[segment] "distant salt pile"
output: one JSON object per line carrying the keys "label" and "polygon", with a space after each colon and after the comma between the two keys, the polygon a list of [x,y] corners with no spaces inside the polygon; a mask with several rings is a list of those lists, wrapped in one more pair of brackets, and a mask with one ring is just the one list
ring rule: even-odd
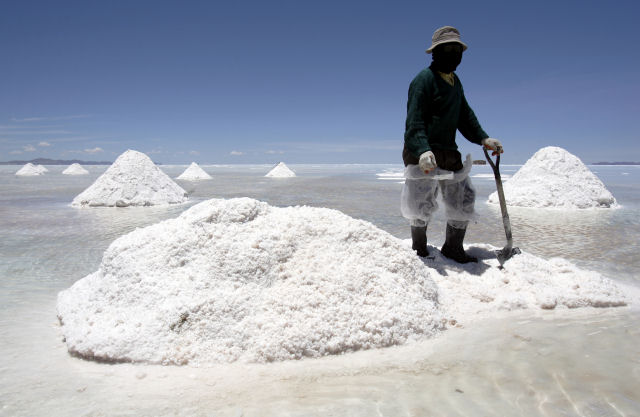
{"label": "distant salt pile", "polygon": [[84,168],[78,163],[73,163],[62,172],[62,174],[69,175],[84,175],[89,174],[89,171]]}
{"label": "distant salt pile", "polygon": [[180,364],[190,362],[272,361],[324,355],[399,344],[421,335],[433,335],[441,324],[436,308],[436,292],[428,268],[399,240],[369,223],[330,209],[305,207],[278,208],[249,198],[227,200],[209,200],[192,207],[177,218],[135,231],[116,240],[105,252],[100,269],[59,294],[58,311],[69,350],[83,356],[114,360],[129,360]]}
{"label": "distant salt pile", "polygon": [[196,163],[192,162],[190,166],[179,176],[176,178],[183,180],[202,180],[211,179],[212,177],[208,174]]}
{"label": "distant salt pile", "polygon": [[35,167],[42,173],[46,173],[50,171],[45,167],[44,166],[39,164]]}
{"label": "distant salt pile", "polygon": [[404,182],[404,171],[402,170],[393,170],[389,169],[375,175],[381,180],[385,180],[402,181],[403,184]]}
{"label": "distant salt pile", "polygon": [[[443,318],[468,322],[482,313],[513,309],[624,305],[626,297],[609,281],[594,273],[582,271],[563,260],[546,261],[524,253],[508,261],[505,271],[482,264],[462,267],[441,257],[433,248],[434,260],[423,263],[406,243],[370,224],[331,209],[304,207],[279,208],[248,198],[226,200],[208,200],[189,209],[177,218],[134,231],[114,241],[104,254],[100,268],[58,295],[57,308],[68,350],[83,357],[115,361],[140,361],[153,363],[194,364],[240,361],[274,361],[311,357],[400,344],[413,339],[430,337],[443,328]],[[493,257],[488,248],[473,248],[471,253],[482,258]],[[498,266],[495,258],[484,262]]]}
{"label": "distant salt pile", "polygon": [[[617,205],[616,200],[603,184],[580,159],[560,147],[545,147],[536,152],[504,185],[505,198],[507,205],[526,207],[545,208],[582,209],[591,208],[609,208]],[[497,192],[493,192],[489,197],[488,203],[499,204]]]}
{"label": "distant salt pile", "polygon": [[292,177],[296,177],[296,174],[286,166],[284,162],[280,162],[270,171],[264,176],[267,177],[281,178]]}
{"label": "distant salt pile", "polygon": [[35,165],[31,163],[27,163],[20,169],[15,173],[15,175],[20,176],[32,176],[43,175],[45,171],[43,171]]}
{"label": "distant salt pile", "polygon": [[153,163],[149,157],[142,153],[132,150],[128,150],[122,154],[116,160],[90,187],[74,198],[71,206],[80,207],[95,207],[106,206],[113,207],[165,205],[185,202],[188,198],[185,191],[173,181]]}

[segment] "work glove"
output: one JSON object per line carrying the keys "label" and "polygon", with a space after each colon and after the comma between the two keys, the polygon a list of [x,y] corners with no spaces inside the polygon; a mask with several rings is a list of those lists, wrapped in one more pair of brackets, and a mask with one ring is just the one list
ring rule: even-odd
{"label": "work glove", "polygon": [[492,150],[492,156],[498,155],[499,153],[503,153],[502,143],[498,140],[493,138],[484,138],[486,139],[482,139],[481,143],[484,148],[490,150]]}
{"label": "work glove", "polygon": [[419,160],[419,166],[422,171],[426,174],[433,170],[437,167],[436,160],[434,155],[432,151],[428,151],[421,154]]}

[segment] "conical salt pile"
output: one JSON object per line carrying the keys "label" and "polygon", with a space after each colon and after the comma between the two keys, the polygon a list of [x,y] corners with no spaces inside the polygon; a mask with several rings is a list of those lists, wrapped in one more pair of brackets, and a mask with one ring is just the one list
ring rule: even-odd
{"label": "conical salt pile", "polygon": [[20,176],[32,176],[43,175],[45,171],[43,171],[33,164],[31,163],[27,163],[20,169],[15,173],[15,175]]}
{"label": "conical salt pile", "polygon": [[39,164],[39,165],[36,166],[36,167],[41,173],[45,173],[50,171],[45,167],[44,166]]}
{"label": "conical salt pile", "polygon": [[72,206],[79,207],[86,207],[115,206],[119,207],[134,206],[146,206],[182,203],[188,199],[185,191],[173,181],[153,163],[149,157],[142,153],[128,149],[89,187],[73,199]]}
{"label": "conical salt pile", "polygon": [[84,175],[89,174],[89,171],[84,168],[78,163],[73,163],[62,172],[62,174],[69,175]]}
{"label": "conical salt pile", "polygon": [[280,162],[268,173],[264,176],[267,177],[282,178],[291,177],[295,177],[296,175],[295,173],[286,166],[284,162]]}
{"label": "conical salt pile", "polygon": [[179,176],[176,178],[183,180],[202,180],[211,179],[212,177],[203,170],[196,162],[192,162],[190,166]]}
{"label": "conical salt pile", "polygon": [[[545,147],[536,152],[504,185],[505,198],[507,205],[524,207],[543,208],[580,209],[593,208],[609,208],[617,205],[616,200],[603,184],[578,157],[559,147]],[[488,197],[489,203],[499,204],[498,195],[496,191]]]}

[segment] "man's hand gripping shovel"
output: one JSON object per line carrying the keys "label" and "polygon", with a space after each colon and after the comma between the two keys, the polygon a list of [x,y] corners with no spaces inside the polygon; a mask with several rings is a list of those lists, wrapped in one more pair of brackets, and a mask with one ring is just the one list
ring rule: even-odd
{"label": "man's hand gripping shovel", "polygon": [[502,269],[505,262],[513,256],[521,253],[520,249],[516,247],[513,247],[512,234],[511,227],[506,205],[501,178],[499,170],[500,156],[502,149],[498,148],[492,155],[496,155],[496,162],[494,163],[488,153],[486,148],[482,147],[487,160],[491,166],[494,173],[495,179],[500,205],[505,232],[507,241],[507,245],[503,249],[495,251],[498,260],[500,264],[500,269]]}

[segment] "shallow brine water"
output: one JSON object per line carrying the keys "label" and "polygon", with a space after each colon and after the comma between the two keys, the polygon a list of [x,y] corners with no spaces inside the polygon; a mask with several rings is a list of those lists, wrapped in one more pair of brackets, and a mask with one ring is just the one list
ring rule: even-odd
{"label": "shallow brine water", "polygon": [[[62,176],[63,166],[49,166],[50,173],[36,177],[15,177],[16,166],[0,166],[0,341],[0,415],[364,415],[443,415],[574,415],[579,416],[640,415],[640,313],[636,306],[617,308],[517,312],[448,330],[435,339],[403,346],[323,358],[261,365],[233,364],[204,368],[96,363],[69,356],[56,317],[55,305],[57,293],[98,268],[104,250],[114,239],[132,230],[176,216],[195,203],[210,198],[252,197],[276,206],[303,205],[334,208],[370,222],[402,239],[409,238],[409,227],[398,211],[402,179],[392,174],[403,171],[398,165],[291,165],[298,178],[263,178],[271,166],[202,166],[214,179],[200,182],[176,181],[191,194],[190,204],[162,208],[74,209],[67,205],[107,168],[88,165],[89,176]],[[637,255],[640,231],[640,166],[596,166],[592,168],[622,205],[621,209],[572,211],[509,208],[516,246],[541,257],[562,257],[625,284],[640,286],[640,259]],[[499,208],[484,203],[495,187],[489,167],[475,165],[471,173],[477,190],[477,219],[470,227],[466,241],[505,245]],[[441,209],[429,228],[429,242],[439,247],[444,239],[445,220]],[[187,166],[161,166],[165,172],[175,179]],[[515,174],[518,166],[502,166],[504,176]]]}

